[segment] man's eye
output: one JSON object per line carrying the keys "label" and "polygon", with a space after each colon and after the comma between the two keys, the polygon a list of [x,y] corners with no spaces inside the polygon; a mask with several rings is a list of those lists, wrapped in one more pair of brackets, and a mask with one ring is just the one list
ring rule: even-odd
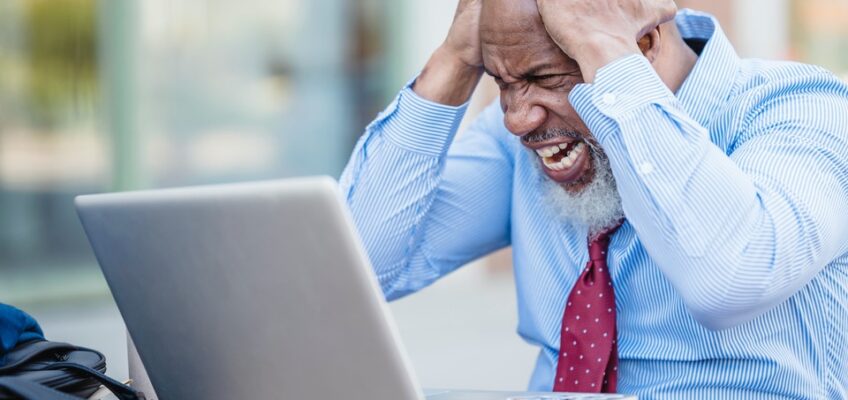
{"label": "man's eye", "polygon": [[545,75],[543,76],[537,76],[532,79],[533,83],[546,88],[556,88],[563,85],[563,84],[567,83],[567,76],[563,75]]}

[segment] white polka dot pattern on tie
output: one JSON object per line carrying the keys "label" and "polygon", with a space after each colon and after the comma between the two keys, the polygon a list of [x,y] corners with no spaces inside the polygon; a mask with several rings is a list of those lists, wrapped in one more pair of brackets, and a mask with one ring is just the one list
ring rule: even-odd
{"label": "white polka dot pattern on tie", "polygon": [[[560,358],[554,387],[554,391],[581,392],[615,392],[615,373],[618,360],[615,342],[615,298],[610,276],[606,266],[605,249],[609,242],[609,238],[600,237],[590,245],[590,260],[572,289],[564,308],[561,344],[570,343],[569,350]],[[582,379],[560,379],[575,373],[575,368],[579,369]]]}

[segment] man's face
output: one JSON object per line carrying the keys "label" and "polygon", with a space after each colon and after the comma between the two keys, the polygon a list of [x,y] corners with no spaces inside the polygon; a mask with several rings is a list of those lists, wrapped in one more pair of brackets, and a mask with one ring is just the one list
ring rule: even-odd
{"label": "man's face", "polygon": [[569,102],[568,95],[575,85],[582,83],[582,75],[577,63],[564,54],[547,34],[537,10],[535,0],[488,0],[483,3],[480,34],[484,67],[499,85],[505,125],[537,159],[539,167],[549,179],[545,179],[543,198],[555,207],[563,219],[579,223],[588,227],[590,233],[597,232],[620,221],[624,216],[614,177],[607,157]]}
{"label": "man's face", "polygon": [[522,144],[533,151],[546,175],[571,193],[580,193],[593,179],[595,174],[593,158],[599,156],[600,149],[568,100],[569,92],[583,80],[578,64],[563,53],[548,35],[539,16],[534,1],[518,0],[496,0],[484,3],[483,14],[481,18],[481,37],[484,66],[488,74],[494,78],[500,89],[501,104],[505,114],[504,122],[508,130],[521,138]]}

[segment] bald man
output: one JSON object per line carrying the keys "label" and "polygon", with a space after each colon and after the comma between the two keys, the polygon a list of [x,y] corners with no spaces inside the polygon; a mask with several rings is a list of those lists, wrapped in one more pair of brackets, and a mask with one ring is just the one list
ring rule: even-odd
{"label": "bald man", "polygon": [[[535,391],[623,392],[649,399],[848,398],[848,122],[848,87],[827,71],[803,64],[740,59],[712,16],[688,10],[678,12],[671,0],[461,0],[450,33],[419,74],[366,130],[341,178],[342,186],[386,297],[391,300],[416,291],[464,264],[506,246],[512,245],[521,337],[541,349],[528,387]],[[484,72],[500,87],[500,100],[486,109],[464,134],[453,140],[471,94]]]}

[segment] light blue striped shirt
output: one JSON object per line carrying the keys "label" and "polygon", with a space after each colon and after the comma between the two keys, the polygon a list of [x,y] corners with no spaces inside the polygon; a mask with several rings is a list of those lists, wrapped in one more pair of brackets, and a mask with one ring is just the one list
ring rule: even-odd
{"label": "light blue striped shirt", "polygon": [[[612,238],[608,259],[616,294],[620,358],[619,391],[651,399],[848,398],[848,87],[822,68],[794,63],[739,59],[714,18],[684,9],[676,19],[684,38],[708,40],[692,73],[676,95],[663,84],[644,57],[633,55],[600,69],[593,84],[578,85],[570,94],[570,101],[609,155],[628,222]],[[544,198],[535,158],[503,126],[503,113],[496,103],[487,108],[464,134],[453,140],[466,108],[438,105],[416,96],[408,86],[369,127],[358,143],[340,182],[387,299],[412,293],[462,265],[502,247],[513,245],[520,336],[541,349],[529,387],[533,390],[551,390],[556,368],[563,308],[570,289],[588,259],[585,227],[564,223]]]}

